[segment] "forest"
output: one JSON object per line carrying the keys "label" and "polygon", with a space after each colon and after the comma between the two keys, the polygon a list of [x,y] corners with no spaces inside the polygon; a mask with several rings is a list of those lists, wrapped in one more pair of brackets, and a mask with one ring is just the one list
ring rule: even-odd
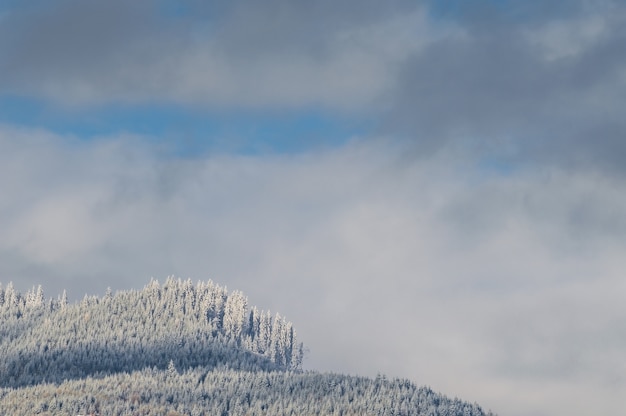
{"label": "forest", "polygon": [[193,415],[359,415],[476,416],[491,415],[478,405],[452,399],[409,381],[380,376],[375,379],[302,370],[304,347],[298,340],[292,324],[280,315],[249,306],[247,297],[239,291],[231,291],[211,281],[195,283],[170,277],[162,284],[153,279],[141,290],[112,292],[110,288],[104,296],[85,296],[80,302],[68,303],[66,291],[55,298],[46,298],[41,285],[21,295],[11,283],[0,287],[0,415]]}

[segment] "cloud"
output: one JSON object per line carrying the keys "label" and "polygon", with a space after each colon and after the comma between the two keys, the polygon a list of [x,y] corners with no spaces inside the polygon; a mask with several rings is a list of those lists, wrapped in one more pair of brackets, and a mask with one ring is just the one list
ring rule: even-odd
{"label": "cloud", "polygon": [[84,143],[40,131],[3,127],[0,131],[0,160],[3,195],[1,209],[0,281],[13,280],[22,291],[41,282],[51,296],[65,287],[75,300],[85,293],[103,293],[108,285],[115,289],[142,287],[152,276],[162,279],[168,274],[215,281],[245,291],[253,304],[286,314],[311,350],[307,363],[310,368],[374,375],[378,372],[407,377],[507,414],[587,414],[591,408],[617,412],[626,382],[623,377],[625,337],[619,330],[625,317],[622,306],[626,215],[624,182],[610,175],[582,171],[577,174],[558,169],[519,171],[504,175],[478,169],[471,153],[441,152],[431,158],[406,163],[404,147],[384,141],[355,141],[341,148],[289,156],[210,155],[194,159],[162,158],[143,138],[111,137]]}
{"label": "cloud", "polygon": [[204,6],[188,3],[186,12],[171,16],[155,2],[109,2],[104,6],[98,2],[65,0],[55,7],[46,6],[13,10],[0,29],[4,41],[0,51],[6,58],[2,88],[10,93],[34,95],[67,105],[89,105],[113,102],[140,103],[153,100],[221,108],[228,107],[276,108],[318,106],[336,109],[351,109],[371,106],[393,80],[393,65],[412,50],[428,42],[429,32],[414,28],[425,24],[425,15],[418,7],[382,7],[374,2],[354,8],[350,2],[316,2],[315,6],[302,2],[270,1],[262,5],[245,1],[233,2],[228,7]]}
{"label": "cloud", "polygon": [[625,115],[622,106],[626,64],[624,53],[626,8],[619,2],[571,2],[566,9],[558,2],[384,2],[287,2],[276,0],[261,4],[242,0],[223,5],[190,1],[178,4],[145,0],[129,3],[64,0],[51,5],[43,3],[7,9],[0,25],[0,90],[6,95],[29,96],[71,109],[121,103],[131,106],[162,104],[200,109],[209,113],[246,110],[260,112],[321,110],[369,120],[379,128],[373,135],[403,136],[414,145],[413,154],[425,157],[452,144],[473,148],[487,159],[513,166],[532,164],[623,172]]}
{"label": "cloud", "polygon": [[490,13],[478,13],[479,7],[465,8],[456,21],[463,35],[443,38],[410,57],[403,65],[395,92],[390,94],[395,100],[389,111],[387,127],[412,139],[419,153],[431,153],[451,142],[477,147],[482,152],[509,163],[556,164],[562,166],[622,171],[624,150],[620,132],[624,130],[620,93],[624,88],[623,74],[626,64],[622,55],[616,52],[624,45],[624,7],[613,2],[605,2],[603,7],[573,7],[574,12],[521,15],[514,13],[515,7],[484,6]]}

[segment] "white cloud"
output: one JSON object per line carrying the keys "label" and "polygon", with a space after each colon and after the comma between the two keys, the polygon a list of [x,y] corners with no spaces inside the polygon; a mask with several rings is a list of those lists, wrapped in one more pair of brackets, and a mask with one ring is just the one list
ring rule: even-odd
{"label": "white cloud", "polygon": [[355,142],[337,150],[291,156],[210,156],[197,160],[160,159],[140,140],[106,138],[90,143],[79,143],[38,131],[3,128],[0,132],[2,196],[0,227],[6,231],[0,244],[0,281],[13,280],[22,290],[41,282],[51,295],[65,286],[76,299],[84,293],[141,286],[152,276],[163,279],[168,273],[195,279],[212,279],[249,294],[252,303],[287,315],[310,348],[309,367],[373,375],[380,372],[407,377],[510,415],[555,414],[587,415],[593,408],[604,413],[620,411],[626,337],[620,330],[626,317],[623,309],[626,200],[623,181],[593,173],[520,172],[504,176],[474,169],[470,156],[444,151],[429,159],[409,162],[401,149],[384,142]]}

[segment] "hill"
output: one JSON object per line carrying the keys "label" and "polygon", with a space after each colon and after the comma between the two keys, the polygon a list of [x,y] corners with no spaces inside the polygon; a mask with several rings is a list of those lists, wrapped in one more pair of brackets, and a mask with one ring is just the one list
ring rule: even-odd
{"label": "hill", "polygon": [[248,299],[239,291],[230,292],[211,281],[194,284],[189,280],[169,278],[162,284],[153,280],[141,291],[109,292],[101,298],[93,296],[69,305],[65,293],[55,299],[46,299],[40,286],[23,295],[16,291],[11,283],[0,289],[0,415],[70,415],[83,414],[120,415],[357,415],[438,415],[481,416],[486,414],[479,406],[448,398],[405,380],[374,379],[302,371],[303,345],[298,342],[293,325],[283,317],[248,306]]}

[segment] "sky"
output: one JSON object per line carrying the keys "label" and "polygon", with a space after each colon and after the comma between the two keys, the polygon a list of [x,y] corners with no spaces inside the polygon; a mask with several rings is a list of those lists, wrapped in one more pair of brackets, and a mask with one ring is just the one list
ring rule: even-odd
{"label": "sky", "polygon": [[0,1],[0,280],[25,291],[40,283],[51,298],[67,288],[70,299],[112,290],[140,289],[153,277],[211,280],[246,293],[251,304],[286,315],[308,348],[305,369],[405,378],[509,416],[618,414],[626,403],[626,277],[626,4],[616,0],[466,0],[410,1],[338,0],[300,1],[96,0]]}

